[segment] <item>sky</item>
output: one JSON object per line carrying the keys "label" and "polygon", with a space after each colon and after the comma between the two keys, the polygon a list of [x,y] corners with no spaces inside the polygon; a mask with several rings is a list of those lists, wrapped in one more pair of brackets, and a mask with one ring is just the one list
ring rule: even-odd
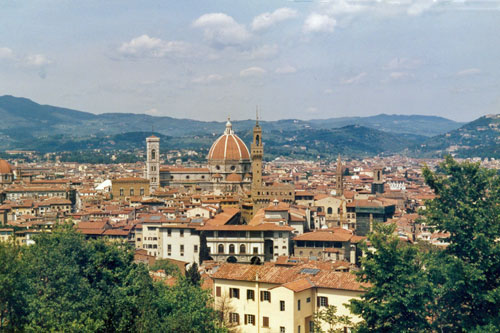
{"label": "sky", "polygon": [[334,117],[375,115],[380,113],[436,115],[459,121],[469,121],[486,114],[500,113],[500,0],[299,0],[295,1],[249,0],[178,0],[140,1],[118,0],[95,1],[45,0],[0,0],[0,94],[29,98],[37,102],[95,113],[124,112],[223,122],[229,115],[232,119],[253,119],[257,106],[262,119],[320,119]]}

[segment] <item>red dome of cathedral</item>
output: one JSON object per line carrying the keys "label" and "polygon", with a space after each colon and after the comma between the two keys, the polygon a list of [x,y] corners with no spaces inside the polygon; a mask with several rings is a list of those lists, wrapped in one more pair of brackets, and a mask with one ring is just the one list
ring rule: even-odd
{"label": "red dome of cathedral", "polygon": [[224,134],[215,141],[212,146],[209,152],[208,156],[208,160],[229,160],[233,161],[248,160],[250,159],[250,154],[248,149],[243,141],[236,135],[234,133],[231,122],[228,120]]}
{"label": "red dome of cathedral", "polygon": [[0,159],[0,174],[9,174],[13,173],[12,168],[10,165],[6,160]]}

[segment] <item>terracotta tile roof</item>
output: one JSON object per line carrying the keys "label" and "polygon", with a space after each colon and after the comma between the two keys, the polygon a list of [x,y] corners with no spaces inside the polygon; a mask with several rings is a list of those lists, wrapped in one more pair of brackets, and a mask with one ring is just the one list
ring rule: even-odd
{"label": "terracotta tile roof", "polygon": [[319,230],[317,231],[305,233],[294,238],[295,241],[323,241],[342,242],[346,242],[350,240],[353,236],[351,233],[333,232],[330,230]]}
{"label": "terracotta tile roof", "polygon": [[241,211],[237,208],[233,208],[229,207],[224,209],[224,211],[223,211],[207,221],[206,225],[209,226],[218,226],[223,225],[230,221],[233,217]]}
{"label": "terracotta tile roof", "polygon": [[216,140],[213,144],[209,152],[208,156],[208,160],[226,160],[239,161],[244,159],[249,160],[250,156],[248,149],[244,143],[230,128],[226,128],[225,133]]}
{"label": "terracotta tile roof", "polygon": [[295,292],[300,292],[314,287],[315,285],[313,284],[309,278],[304,278],[283,284],[282,286],[291,290]]}
{"label": "terracotta tile roof", "polygon": [[287,226],[281,226],[274,223],[262,223],[257,225],[207,225],[197,228],[198,230],[211,231],[222,231],[226,230],[235,231],[293,231],[294,228]]}
{"label": "terracotta tile roof", "polygon": [[[346,272],[337,272],[331,269],[332,265],[324,265],[324,268],[316,262],[309,263],[291,267],[281,266],[277,266],[271,263],[267,263],[264,265],[252,265],[224,263],[219,268],[212,276],[214,280],[218,279],[242,281],[257,281],[265,283],[281,285],[295,291],[294,289],[299,290],[304,290],[311,287],[315,287],[344,290],[359,291],[364,291],[363,287],[367,287],[369,285],[358,282],[354,274]],[[315,269],[319,270],[314,274],[310,274],[303,270],[304,268]]]}

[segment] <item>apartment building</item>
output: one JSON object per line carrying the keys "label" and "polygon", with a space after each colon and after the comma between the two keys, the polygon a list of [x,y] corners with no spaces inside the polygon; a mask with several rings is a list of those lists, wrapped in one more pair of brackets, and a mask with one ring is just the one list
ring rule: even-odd
{"label": "apartment building", "polygon": [[359,298],[363,291],[363,284],[356,281],[355,275],[351,273],[334,271],[334,266],[327,263],[309,262],[305,264],[298,264],[294,266],[282,266],[275,263],[267,263],[263,265],[250,265],[225,263],[212,275],[216,309],[220,310],[220,306],[223,304],[230,322],[242,332],[247,333],[261,332],[266,333],[307,333],[312,332],[314,313],[332,304],[337,307],[337,314],[350,316],[353,322],[357,322],[361,319],[351,314],[348,308],[344,305],[354,298]]}

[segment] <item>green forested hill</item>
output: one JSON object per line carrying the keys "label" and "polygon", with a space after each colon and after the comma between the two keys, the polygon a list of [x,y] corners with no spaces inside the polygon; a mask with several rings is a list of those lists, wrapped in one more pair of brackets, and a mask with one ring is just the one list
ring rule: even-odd
{"label": "green forested hill", "polygon": [[500,115],[488,115],[482,117],[448,133],[431,138],[422,143],[411,148],[411,153],[418,156],[427,156],[432,157],[441,156],[445,154],[452,154],[458,157],[465,158],[471,157],[492,158],[500,158]]}
{"label": "green forested hill", "polygon": [[[285,156],[311,159],[332,157],[339,153],[353,157],[400,153],[416,156],[441,156],[446,153],[453,153],[460,157],[499,157],[498,138],[498,116],[488,116],[464,125],[441,117],[413,115],[380,115],[367,117],[349,117],[312,120],[287,119],[261,122],[265,134],[266,158]],[[155,117],[142,114],[108,113],[99,115],[46,105],[40,105],[28,99],[9,96],[0,96],[0,150],[13,149],[25,149],[43,152],[98,150],[131,150],[144,148],[144,142],[154,126],[155,133],[162,138],[162,149],[192,149],[205,156],[211,144],[224,130],[225,122],[208,122],[168,117]],[[255,120],[233,121],[233,127],[238,135],[249,145]]]}

